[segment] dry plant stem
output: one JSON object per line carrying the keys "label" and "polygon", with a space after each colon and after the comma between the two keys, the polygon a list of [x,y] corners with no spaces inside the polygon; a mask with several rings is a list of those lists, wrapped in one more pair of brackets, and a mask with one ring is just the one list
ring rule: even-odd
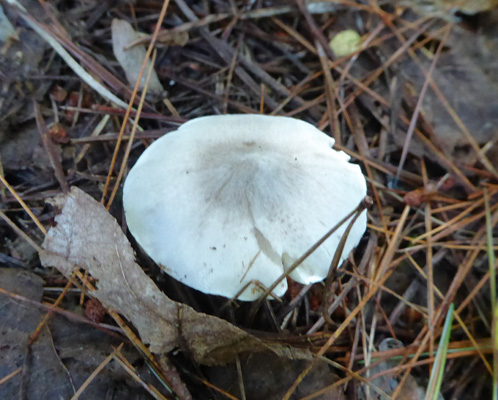
{"label": "dry plant stem", "polygon": [[[165,38],[169,38],[172,33],[187,32],[195,28],[198,28],[230,18],[230,15],[226,13],[222,13],[218,14],[212,14],[200,19],[195,22],[188,22],[160,32],[157,37],[157,40],[161,40]],[[141,44],[149,44],[152,38],[152,35],[144,35],[144,36],[128,44],[124,49],[127,50]]]}
{"label": "dry plant stem", "polygon": [[[295,30],[284,23],[280,20],[276,18],[272,18],[272,22],[273,22],[285,32],[296,40],[300,44],[304,47],[311,53],[316,55],[318,53],[316,49],[300,34]],[[323,69],[322,71],[315,73],[316,77],[323,74]]]}
{"label": "dry plant stem", "polygon": [[[427,300],[428,316],[427,321],[430,338],[429,345],[429,350],[430,354],[433,354],[435,343],[434,331],[435,327],[433,323],[435,310],[434,293],[433,259],[432,237],[429,233],[426,240],[427,246],[426,256],[427,276],[427,283],[428,287],[427,294]],[[431,202],[426,202],[425,221],[425,228],[426,232],[432,232],[432,221]],[[424,181],[424,186],[427,188],[428,180],[425,162],[422,158],[422,170]],[[438,49],[440,54],[439,47]]]}
{"label": "dry plant stem", "polygon": [[313,284],[306,284],[301,290],[298,295],[294,298],[281,310],[279,312],[277,316],[278,320],[282,320],[284,318],[290,313],[297,307],[301,304],[301,302],[306,294],[311,288]]}
{"label": "dry plant stem", "polygon": [[493,375],[493,371],[491,366],[488,361],[483,352],[483,350],[479,344],[465,324],[465,323],[458,314],[454,314],[454,316],[456,320],[467,336],[469,337],[470,341],[475,348],[477,353],[480,357],[486,368],[489,372],[492,376]]}
{"label": "dry plant stem", "polygon": [[[403,355],[407,356],[409,353],[406,348],[371,354],[377,358],[382,357],[369,366],[363,368],[356,372],[345,370],[348,374],[353,374],[329,386],[301,399],[302,400],[306,400],[315,398],[319,395],[326,393],[336,387],[347,382],[353,378],[359,379],[361,381],[365,382],[365,378],[364,378],[359,375],[364,373],[368,370],[384,361],[386,361],[393,356],[398,355]],[[395,367],[382,371],[370,377],[369,381],[379,377],[389,375],[394,375],[410,367],[407,365],[400,364]],[[409,368],[424,366],[433,363],[435,359],[433,356],[417,362]],[[462,354],[447,354],[448,359],[466,356],[471,356],[475,355],[475,352],[462,352]],[[355,359],[362,359],[362,355],[358,356],[355,356]],[[386,394],[386,399],[391,399],[394,397],[391,397]],[[420,346],[416,345],[413,349],[420,349]],[[330,360],[324,359],[326,361],[330,363]]]}
{"label": "dry plant stem", "polygon": [[[473,346],[477,349],[476,351],[480,356],[485,365],[491,374],[491,368],[484,355],[482,352],[481,347],[476,340],[469,331],[465,324],[461,318],[460,315],[464,308],[464,304],[462,303],[458,310],[454,311],[454,316],[457,321],[469,338]],[[422,269],[418,265],[414,259],[409,255],[410,260],[415,267],[419,272],[424,279],[428,281],[428,277]],[[433,284],[433,289],[440,299],[443,300],[444,296],[442,292],[435,286]],[[471,295],[477,293],[474,289],[465,301],[469,301],[473,296]],[[480,283],[487,280],[486,276],[489,277],[489,271],[487,275],[482,279]],[[434,354],[434,349],[433,347],[430,354]],[[429,325],[426,329],[430,329]],[[476,286],[479,287],[479,285]],[[433,337],[430,338],[433,339]]]}
{"label": "dry plant stem", "polygon": [[426,75],[424,83],[422,88],[414,111],[412,116],[405,140],[399,164],[397,173],[395,179],[396,184],[400,173],[404,166],[408,152],[410,142],[412,138],[413,134],[422,106],[423,101],[430,82],[432,81],[432,75],[434,71],[440,56],[445,43],[450,33],[451,29],[451,25],[447,25],[447,28],[445,30],[444,35],[440,42],[429,69]]}
{"label": "dry plant stem", "polygon": [[329,44],[327,40],[321,30],[317,25],[313,18],[309,12],[304,1],[302,0],[294,0],[301,13],[304,17],[312,34],[318,43],[320,43],[325,53],[330,59],[330,60],[334,61],[335,57]]}
{"label": "dry plant stem", "polygon": [[438,98],[446,107],[447,111],[462,131],[469,142],[473,148],[476,152],[478,158],[485,167],[492,173],[495,178],[498,177],[498,172],[491,162],[489,160],[481,149],[473,136],[460,118],[456,112],[451,106],[448,101],[440,90],[437,86],[433,85],[432,87],[435,92],[438,96]]}
{"label": "dry plant stem", "polygon": [[240,359],[238,355],[237,354],[236,361],[236,366],[238,378],[239,388],[241,395],[241,400],[246,400],[245,388],[244,385],[242,371]]}
{"label": "dry plant stem", "polygon": [[76,393],[72,396],[71,400],[77,400],[83,392],[90,384],[95,378],[115,356],[115,353],[121,349],[124,343],[121,343],[112,353],[108,355],[105,359],[92,373],[87,379],[80,387]]}
{"label": "dry plant stem", "polygon": [[[460,265],[456,275],[447,292],[438,310],[435,314],[433,322],[435,325],[440,323],[445,311],[454,298],[465,277],[473,265],[480,250],[477,248],[467,255],[466,261]],[[401,389],[415,363],[416,363],[426,344],[429,339],[429,335],[427,333],[427,327],[424,327],[418,336],[415,342],[419,341],[423,337],[420,348],[416,353],[412,360],[408,363],[409,367],[402,378],[397,389],[392,397],[396,397]],[[454,313],[456,319],[472,340],[474,339],[461,320],[458,314]],[[477,345],[476,346],[485,365],[492,375],[492,369]],[[487,238],[477,237],[472,241],[483,241]]]}
{"label": "dry plant stem", "polygon": [[[370,182],[375,182],[375,180],[370,166],[366,161],[368,150],[368,144],[363,127],[360,121],[359,114],[355,103],[351,103],[350,112],[344,114],[352,133],[353,139],[356,144],[360,154],[362,162],[365,167]],[[371,186],[377,206],[381,223],[385,232],[388,231],[384,216],[382,204],[376,185],[371,184]],[[385,239],[389,242],[390,238],[387,234]]]}
{"label": "dry plant stem", "polygon": [[[279,106],[271,112],[271,115],[277,115],[282,112],[283,108],[295,97],[301,92],[305,90],[307,86],[312,81],[322,75],[321,71],[308,76],[292,87],[291,88],[291,92],[289,96],[282,100]],[[299,109],[301,108],[303,109],[306,107],[301,107],[290,111],[282,115],[291,116],[297,114]]]}
{"label": "dry plant stem", "polygon": [[[394,176],[396,172],[396,168],[384,162],[380,162],[376,159],[367,156],[363,157],[357,153],[345,147],[341,146],[336,146],[338,150],[343,151],[352,157],[356,159],[361,159],[365,164],[374,168],[379,171],[384,173],[387,175]],[[416,175],[405,171],[401,173],[401,178],[405,181],[414,185],[418,185],[422,183],[422,179]],[[377,187],[377,185],[386,189],[386,188],[377,183],[375,183]]]}
{"label": "dry plant stem", "polygon": [[[387,361],[392,358],[402,356],[408,356],[415,353],[415,351],[419,349],[420,345],[418,344],[413,344],[405,347],[383,351],[378,351],[371,354],[372,359],[376,360],[368,367],[371,368],[381,362]],[[449,350],[461,350],[458,352],[452,352],[454,357],[472,356],[477,354],[477,350],[471,349],[468,348],[475,345],[469,340],[464,340],[466,341],[453,342],[449,344]],[[490,337],[485,339],[481,339],[477,342],[480,348],[488,354],[492,353],[492,345]],[[359,361],[363,360],[362,354],[358,354],[353,357],[355,361]],[[347,358],[347,356],[337,358],[337,362],[344,362]],[[396,368],[402,369],[406,369],[407,366],[398,365]],[[361,372],[368,368],[362,368]],[[437,351],[437,346],[434,350]],[[447,356],[450,357],[450,352]],[[381,376],[383,373],[379,373]],[[429,358],[425,360],[431,359]]]}
{"label": "dry plant stem", "polygon": [[[248,87],[253,93],[259,97],[260,93],[260,86],[247,72],[243,67],[249,70],[260,79],[264,83],[274,91],[285,97],[290,96],[290,91],[282,84],[273,78],[267,73],[261,67],[239,53],[239,61],[241,65],[235,67],[235,73]],[[233,57],[234,50],[224,41],[215,37],[206,27],[201,27],[199,30],[203,38],[207,41],[214,51],[227,65],[231,64]],[[192,22],[197,22],[199,19],[186,3],[184,0],[175,0],[175,2],[185,16]],[[278,103],[272,98],[268,96],[265,99],[266,105],[272,110],[278,107]],[[300,105],[306,103],[301,98],[297,97],[293,99]]]}
{"label": "dry plant stem", "polygon": [[[475,214],[473,211],[484,204],[483,198],[480,200],[476,200],[470,203],[469,207],[448,221],[429,232],[427,232],[411,240],[414,243],[420,242],[425,239],[430,235],[431,235],[434,242],[458,230],[471,223],[481,219],[485,216],[485,211]],[[497,210],[498,205],[494,205],[491,210]],[[464,219],[468,215],[472,216]]]}
{"label": "dry plant stem", "polygon": [[[489,161],[468,129],[455,111],[451,106],[448,101],[435,82],[431,81],[430,84],[438,98],[445,107],[448,113],[455,123],[461,130],[475,151],[479,159],[486,168],[491,173],[493,177],[497,177],[498,173],[495,167]],[[433,39],[433,35],[429,35],[424,41],[419,42],[418,46],[409,50],[413,59],[421,71],[425,73],[425,71],[414,51],[419,47],[423,46],[426,41]],[[442,31],[449,28],[444,27],[438,31]],[[401,41],[403,40],[399,35],[398,37]]]}
{"label": "dry plant stem", "polygon": [[238,55],[243,42],[243,36],[242,34],[239,38],[238,42],[233,54],[232,61],[230,64],[230,68],[229,68],[227,76],[225,93],[224,108],[224,112],[226,115],[229,101],[229,96],[234,72],[237,60]]}
{"label": "dry plant stem", "polygon": [[0,218],[1,218],[21,237],[34,248],[34,249],[39,252],[43,249],[35,242],[10,219],[6,214],[1,211],[0,212]]}
{"label": "dry plant stem", "polygon": [[[76,106],[78,109],[81,108],[83,101],[83,86],[81,86],[79,92],[78,102]],[[71,122],[71,127],[74,128],[79,120],[80,112],[77,110],[74,115],[72,123]]]}
{"label": "dry plant stem", "polygon": [[[346,318],[340,326],[330,337],[317,353],[317,357],[310,364],[298,377],[282,399],[284,400],[289,400],[299,384],[309,372],[318,358],[321,357],[349,325],[356,316],[363,308],[366,304],[377,292],[377,287],[375,287],[370,289],[363,299],[358,305]],[[401,233],[404,226],[410,210],[410,206],[407,205],[403,211],[398,224],[394,233],[393,238],[386,251],[383,258],[380,263],[376,279],[379,284],[383,284],[389,276],[386,272],[391,262],[394,255],[395,249],[398,245],[402,237]]]}
{"label": "dry plant stem", "polygon": [[[53,315],[54,311],[53,310],[49,310],[40,323],[33,334],[30,336],[29,341],[29,345],[30,345],[34,342],[35,342],[44,325],[48,322],[49,318]],[[58,297],[53,305],[53,307],[58,307],[64,297],[67,293],[72,284],[69,280],[61,293]]]}
{"label": "dry plant stem", "polygon": [[0,379],[0,386],[5,383],[12,378],[21,372],[22,372],[23,368],[24,367],[19,367],[19,368],[15,370],[9,374]]}
{"label": "dry plant stem", "polygon": [[[175,82],[201,94],[209,98],[211,98],[217,101],[221,104],[224,104],[225,100],[226,100],[224,96],[219,96],[201,88],[200,88],[198,83],[184,78],[169,71],[163,71],[164,76],[165,76],[175,81]],[[232,100],[228,100],[228,104],[235,108],[242,113],[255,114],[259,111],[239,102]],[[258,85],[258,96],[260,92],[260,87]]]}
{"label": "dry plant stem", "polygon": [[[420,26],[418,30],[407,40],[405,40],[401,47],[394,52],[383,64],[371,73],[369,77],[362,82],[362,86],[359,86],[355,91],[344,104],[344,107],[348,107],[350,103],[351,103],[383,73],[384,73],[386,69],[399,59],[405,52],[418,38],[422,33],[427,31],[427,29],[434,23],[430,21]],[[384,104],[388,105],[388,101]]]}
{"label": "dry plant stem", "polygon": [[[414,353],[412,359],[406,364],[395,367],[400,370],[405,370],[405,373],[400,381],[398,386],[393,394],[392,398],[396,399],[403,387],[412,369],[416,366],[435,362],[435,357],[430,357],[428,360],[418,361],[418,359],[422,353],[427,347],[427,342],[429,341],[430,335],[426,331],[427,326],[423,328],[425,329],[420,333],[414,343],[419,343],[416,348],[416,352]],[[483,353],[480,346],[475,341],[463,322],[458,315],[454,315],[460,325],[464,330],[471,340],[481,358],[491,375],[492,375],[492,370]],[[448,354],[447,358],[460,357],[460,355],[452,355]],[[421,336],[425,335],[422,341],[418,342],[418,338],[423,337]]]}
{"label": "dry plant stem", "polygon": [[[111,133],[92,137],[90,136],[88,137],[71,139],[70,143],[75,144],[86,144],[98,142],[112,142],[118,140],[118,134]],[[135,139],[141,139],[139,140],[148,139],[156,139],[161,137],[171,131],[168,127],[163,129],[153,130],[149,130],[141,132],[135,133]],[[122,140],[126,141],[130,139],[130,135],[123,135]]]}
{"label": "dry plant stem", "polygon": [[490,275],[489,270],[481,279],[478,283],[461,303],[455,313],[460,314],[463,312],[463,311],[475,297],[479,294],[481,290],[488,281],[490,277]]}
{"label": "dry plant stem", "polygon": [[[381,311],[382,317],[387,327],[390,334],[393,339],[398,340],[398,338],[390,320],[389,319],[384,308],[378,299],[376,297],[377,305],[376,303],[377,308]],[[372,340],[372,347],[374,342]],[[371,351],[373,352],[373,348]],[[403,296],[400,297],[403,298]]]}
{"label": "dry plant stem", "polygon": [[62,315],[69,320],[74,321],[92,326],[122,340],[123,340],[123,336],[115,334],[117,333],[121,334],[122,333],[121,329],[111,325],[103,324],[98,324],[91,321],[86,318],[76,314],[59,308],[49,304],[41,303],[31,300],[19,295],[12,293],[0,288],[0,294],[8,296],[17,301],[28,304],[34,307],[46,310],[50,312],[56,313]]}
{"label": "dry plant stem", "polygon": [[[498,175],[496,170],[482,152],[477,143],[464,124],[450,105],[447,100],[434,81],[430,80],[429,83],[439,99],[445,106],[449,114],[462,131],[471,145],[473,147],[482,163],[492,172],[494,176]],[[413,49],[408,46],[407,50],[415,63],[423,73],[427,76],[428,74],[423,67]],[[403,48],[406,42],[404,38],[392,23],[392,21],[388,21],[388,24],[402,44]],[[457,174],[461,179],[463,178],[462,182],[472,191],[476,189],[465,176],[455,167],[458,172]],[[419,134],[416,129],[415,131],[421,140],[426,137],[421,134]],[[432,142],[428,142],[432,145]]]}
{"label": "dry plant stem", "polygon": [[[442,305],[441,306],[438,317],[442,319],[442,313],[444,312],[440,310],[446,307],[455,300],[454,299],[458,290],[462,284],[466,276],[474,264],[475,260],[480,252],[480,245],[471,252],[467,253],[466,259],[460,264],[456,274],[448,290]],[[482,234],[480,231],[476,237],[473,241],[475,243],[480,242],[482,245],[486,240],[484,229],[483,228]],[[493,228],[497,224],[498,220],[498,214],[495,214],[492,223]]]}
{"label": "dry plant stem", "polygon": [[43,9],[46,14],[50,19],[54,26],[53,28],[55,32],[56,33],[61,36],[67,36],[68,34],[66,30],[63,26],[57,19],[53,12],[50,12],[53,10],[46,4],[48,3],[44,0],[39,0],[40,4],[42,5]]}
{"label": "dry plant stem", "polygon": [[401,302],[405,303],[409,307],[417,311],[425,317],[427,317],[427,315],[421,307],[411,303],[407,300],[401,295],[390,289],[382,284],[367,277],[358,275],[357,273],[349,273],[348,271],[348,275],[355,277],[358,281],[362,280],[369,284],[370,287],[376,287],[379,291],[388,293],[394,297],[395,297]]}
{"label": "dry plant stem", "polygon": [[[156,24],[153,35],[145,56],[133,91],[128,105],[127,106],[125,115],[114,151],[105,185],[103,191],[102,202],[104,205],[110,183],[117,157],[127,122],[129,119],[133,104],[137,95],[139,86],[141,82],[145,69],[147,63],[152,53],[155,43],[169,4],[169,0],[164,0],[157,23]],[[112,202],[108,202],[107,207],[109,208]],[[116,182],[117,187],[120,182]],[[143,93],[143,97],[145,97],[145,93]],[[153,69],[153,63],[151,67]]]}
{"label": "dry plant stem", "polygon": [[[79,62],[93,74],[103,81],[115,92],[121,93],[129,98],[131,94],[131,90],[122,82],[106,69],[99,64],[98,62],[83,51],[70,40],[70,36],[59,22],[51,7],[47,7],[45,1],[41,1],[45,12],[52,22],[51,26],[44,25],[44,28],[53,36],[53,40],[63,45],[73,56],[77,58]],[[118,103],[96,89],[89,83],[90,86],[104,97],[114,103],[119,104],[122,108],[126,109],[127,104],[118,98]],[[90,76],[94,83],[109,95],[117,98],[98,82]],[[72,67],[70,60],[74,63],[76,68],[81,69],[80,65],[66,53],[70,59],[69,61],[63,57],[66,62]],[[86,81],[83,76],[80,76],[85,83]],[[75,71],[78,76],[78,71]]]}
{"label": "dry plant stem", "polygon": [[327,115],[331,131],[336,143],[341,144],[341,132],[338,118],[335,105],[336,101],[335,95],[336,89],[336,85],[329,68],[326,55],[324,50],[320,43],[317,40],[315,44],[317,50],[320,61],[324,75],[326,87],[325,88],[327,111]]}
{"label": "dry plant stem", "polygon": [[[370,43],[373,43],[375,38],[382,31],[384,27],[384,23],[379,23],[372,31],[368,33],[368,37],[362,42],[360,48],[353,53],[347,56],[347,58],[350,58],[344,69],[341,72],[338,84],[342,86],[346,77],[349,77],[349,72],[353,66],[354,63],[357,59],[361,52],[365,50],[370,47]],[[383,42],[382,38],[375,42]],[[344,107],[342,111],[346,110],[345,109],[344,104],[340,106]]]}
{"label": "dry plant stem", "polygon": [[342,255],[345,243],[354,224],[360,215],[363,210],[362,208],[358,208],[354,216],[348,224],[347,228],[342,236],[330,265],[324,288],[322,302],[320,309],[322,316],[326,322],[333,326],[334,324],[330,317],[328,313],[328,309],[330,305],[329,296],[333,294],[331,290],[334,280],[335,274],[339,265],[340,259]]}
{"label": "dry plant stem", "polygon": [[357,213],[361,213],[368,205],[370,201],[366,199],[340,221],[323,236],[307,251],[286,270],[282,273],[280,277],[276,279],[274,283],[267,288],[266,290],[253,305],[249,313],[248,321],[252,321],[257,311],[263,302],[279,284],[284,279],[292,272],[327,239],[331,235],[350,218]]}
{"label": "dry plant stem", "polygon": [[[498,384],[497,380],[496,382],[498,371],[498,309],[494,308],[492,311],[492,333],[491,338],[492,336],[493,350],[493,384],[494,386]],[[496,388],[494,387],[492,392],[496,393]]]}
{"label": "dry plant stem", "polygon": [[[349,374],[348,376],[308,396],[302,398],[299,400],[310,400],[315,398],[330,391],[335,388],[341,385],[344,385],[354,378],[363,383],[371,386],[375,391],[383,396],[385,396],[381,398],[388,400],[393,399],[388,394],[384,392],[379,388],[378,388],[369,381],[378,376],[391,375],[403,369],[403,366],[399,366],[381,372],[369,378],[371,379],[367,380],[360,375],[369,369],[377,365],[384,360],[380,360],[367,367],[363,368],[358,371],[352,371],[346,370],[345,372]],[[426,360],[418,362],[417,366],[421,366],[430,363]],[[323,360],[330,363],[330,360],[323,358]],[[337,368],[342,369],[340,365],[340,363]],[[435,361],[432,358],[431,362]]]}
{"label": "dry plant stem", "polygon": [[260,96],[260,103],[259,112],[260,114],[264,114],[264,109],[265,91],[265,86],[262,82],[260,86],[261,87]]}
{"label": "dry plant stem", "polygon": [[[17,193],[11,185],[5,180],[4,176],[0,174],[0,180],[7,188],[14,197],[30,217],[44,235],[46,235],[47,232],[46,228],[45,228],[27,205]],[[16,232],[18,232],[17,229]]]}
{"label": "dry plant stem", "polygon": [[14,4],[20,9],[20,14],[24,21],[39,35],[50,44],[53,49],[62,57],[67,64],[75,73],[78,76],[104,98],[122,107],[126,107],[126,104],[98,82],[76,62],[58,41],[48,32],[48,28],[44,25],[39,23],[29,15],[27,15],[27,10],[15,0]]}
{"label": "dry plant stem", "polygon": [[[94,129],[89,137],[90,138],[95,138],[100,135],[100,134],[105,127],[110,118],[110,115],[104,115],[104,116],[97,125]],[[90,144],[88,143],[83,146],[83,147],[80,151],[75,158],[75,159],[74,163],[77,164],[82,160],[87,152],[90,148]]]}
{"label": "dry plant stem", "polygon": [[[337,307],[341,304],[351,289],[355,287],[358,282],[356,278],[354,277],[345,284],[342,291],[330,305],[326,311],[328,315],[332,314]],[[322,315],[315,323],[306,333],[308,335],[315,333],[324,325],[325,319]]]}
{"label": "dry plant stem", "polygon": [[192,397],[186,386],[182,380],[174,364],[172,364],[167,355],[158,355],[157,361],[160,366],[161,374],[167,378],[166,381],[162,380],[161,375],[157,374],[153,367],[148,364],[148,365],[153,371],[161,382],[162,386],[168,389],[171,389],[167,386],[166,382],[170,383],[170,382],[174,385],[171,387],[176,395],[175,400],[183,399],[184,400],[191,400]]}
{"label": "dry plant stem", "polygon": [[[389,317],[389,324],[392,324],[399,320],[402,314],[406,309],[407,307],[411,307],[404,302],[399,302],[390,314]],[[411,302],[415,295],[419,290],[421,285],[417,280],[413,280],[405,291],[403,292],[402,297],[408,301],[406,302]]]}
{"label": "dry plant stem", "polygon": [[[3,202],[5,200],[6,194],[6,189],[3,185],[1,186],[0,187],[0,198]],[[5,176],[5,172],[3,166],[2,158],[0,154],[0,176]]]}
{"label": "dry plant stem", "polygon": [[219,388],[208,381],[203,379],[201,382],[208,387],[216,391],[227,398],[231,400],[239,400],[238,398],[233,396],[229,393]]}
{"label": "dry plant stem", "polygon": [[[389,106],[389,102],[383,98],[374,91],[360,81],[349,74],[349,71],[355,59],[359,53],[371,47],[377,46],[389,38],[393,36],[393,34],[386,35],[368,44],[375,35],[382,30],[384,24],[379,24],[371,33],[369,38],[365,41],[360,49],[348,56],[342,57],[335,61],[328,61],[328,69],[335,69],[341,73],[341,82],[347,77],[350,81],[384,105]],[[304,47],[313,54],[318,55],[317,50],[301,35],[293,29],[284,24],[280,20],[272,19],[275,23]],[[271,113],[274,114],[282,109],[299,91],[309,81],[313,80],[323,75],[323,70],[315,73],[301,81],[292,91],[291,95],[286,97],[279,107]],[[337,114],[344,112],[346,108],[353,103],[355,96],[351,96],[345,105],[342,101]],[[346,68],[342,69],[339,65],[349,58],[351,58]],[[287,113],[288,117],[304,110],[304,105],[303,108]],[[421,19],[416,21],[415,27],[425,21],[425,19]],[[325,95],[321,95],[318,99],[325,99]],[[339,98],[338,93],[335,98]],[[400,31],[408,28],[402,28]],[[320,126],[320,129],[325,127]]]}
{"label": "dry plant stem", "polygon": [[[260,289],[265,293],[269,289],[258,280],[252,280],[248,282],[236,293],[234,297],[228,300],[220,309],[220,311],[224,309],[235,301],[246,289],[252,285],[256,286]],[[270,296],[275,300],[282,302],[282,299],[271,291],[270,293],[269,291],[269,296]]]}
{"label": "dry plant stem", "polygon": [[[422,32],[425,32],[432,23],[430,20],[429,22],[423,25],[410,39],[406,40],[401,37],[402,45],[384,64],[371,74],[369,78],[365,80],[361,86],[354,92],[344,104],[344,108],[348,106],[372,83],[381,75],[388,66],[392,64],[408,49],[409,52],[413,53],[410,48],[411,44],[417,39]],[[462,183],[471,191],[475,191],[475,187],[463,173],[456,167],[454,163],[449,160],[436,146],[417,129],[415,129],[418,138],[434,152],[444,166],[453,171]],[[402,121],[409,125],[409,121],[405,117],[401,117]]]}
{"label": "dry plant stem", "polygon": [[[360,324],[361,323],[359,319],[357,319],[356,324],[356,326],[354,330],[354,337],[352,343],[349,360],[348,360],[347,364],[347,368],[352,371],[354,367],[354,356],[358,351],[358,347],[361,333]],[[344,385],[344,390],[346,389],[346,385]]]}
{"label": "dry plant stem", "polygon": [[[143,92],[138,106],[137,113],[137,117],[133,123],[132,128],[130,135],[130,139],[128,140],[123,159],[121,166],[108,202],[106,207],[108,211],[111,205],[120,186],[121,180],[124,175],[127,164],[128,159],[133,143],[138,126],[138,122],[140,118],[140,114],[142,110],[147,90],[154,66],[157,53],[158,52],[154,51],[151,62],[149,70],[148,70]],[[143,78],[139,75],[139,81]],[[123,122],[123,127],[127,126]],[[116,144],[116,148],[119,146]],[[110,176],[108,174],[108,179]],[[112,172],[112,169],[109,170]]]}
{"label": "dry plant stem", "polygon": [[[471,192],[473,192],[477,189],[455,164],[438,149],[431,140],[424,135],[420,130],[416,128],[415,133],[420,140],[437,156],[443,166],[455,173],[457,179]],[[409,122],[406,117],[402,116],[401,115],[401,119],[404,123],[408,124]]]}
{"label": "dry plant stem", "polygon": [[[361,336],[361,341],[364,360],[366,366],[369,367],[370,363],[369,350],[369,346],[367,342],[368,328],[367,330],[365,319],[365,314],[362,309],[356,321],[356,330],[360,332],[358,336],[362,335]],[[362,292],[359,286],[355,287],[357,296],[359,301],[361,302],[362,296]],[[365,392],[366,398],[371,399],[370,387],[368,385]],[[367,370],[365,374],[365,378],[368,379],[370,375],[370,370]],[[376,317],[374,312],[372,316],[375,325]],[[378,298],[379,293],[376,294],[375,298]],[[374,330],[372,328],[371,332]]]}
{"label": "dry plant stem", "polygon": [[117,348],[114,348],[115,351],[113,355],[114,360],[120,364],[123,369],[130,375],[135,382],[136,382],[150,394],[154,399],[159,400],[167,400],[167,398],[162,395],[155,387],[144,382],[136,372],[135,368],[133,366],[123,355]]}
{"label": "dry plant stem", "polygon": [[334,389],[349,382],[353,378],[366,385],[380,395],[382,399],[390,399],[389,395],[380,388],[373,384],[367,379],[362,376],[358,371],[354,371],[345,367],[344,366],[325,357],[321,356],[320,359],[324,362],[335,368],[344,372],[348,376],[342,379],[337,381],[333,384],[313,393],[313,394],[299,399],[302,400],[308,400],[313,399]]}
{"label": "dry plant stem", "polygon": [[[388,375],[393,375],[398,374],[408,368],[408,364],[400,364],[395,367],[379,372],[369,378],[374,379],[380,377]],[[435,356],[432,356],[420,361],[409,367],[419,367],[427,365],[433,364],[435,360]],[[447,359],[453,359],[462,357],[466,356],[470,357],[476,354],[473,352],[462,352],[462,354],[458,354],[452,353],[447,354]],[[372,366],[377,365],[379,362],[388,360],[390,358],[383,357],[383,359],[378,361],[376,364],[372,364]],[[357,372],[363,372],[368,369],[365,368]],[[394,399],[394,397],[389,397],[389,399]],[[406,356],[408,354],[400,354]],[[404,398],[400,400],[406,400]]]}
{"label": "dry plant stem", "polygon": [[[334,311],[342,302],[345,309],[344,300],[345,298],[351,289],[352,289],[356,286],[358,281],[355,276],[351,276],[353,277],[342,287],[341,292],[334,301],[329,307],[327,311],[330,316]],[[377,246],[377,241],[373,237],[373,235],[370,235],[370,239],[368,244],[367,249],[362,260],[363,268],[360,264],[360,271],[364,271],[366,264],[370,261],[365,261],[365,254],[367,259],[371,259],[374,246]],[[310,329],[305,333],[308,335],[315,333],[322,327],[325,322],[324,318],[320,317]],[[396,265],[394,262],[391,264]]]}
{"label": "dry plant stem", "polygon": [[66,181],[64,174],[60,157],[56,150],[48,132],[48,128],[45,122],[40,109],[38,103],[34,102],[34,107],[36,123],[42,139],[42,141],[48,156],[56,177],[63,192],[67,194],[69,191],[69,187]]}
{"label": "dry plant stem", "polygon": [[[101,105],[95,109],[89,108],[66,106],[62,105],[58,107],[60,110],[69,111],[92,114],[97,115],[123,116],[127,113],[125,109],[121,109],[111,106],[105,106]],[[186,119],[182,118],[178,116],[171,116],[163,115],[152,112],[141,112],[141,119],[148,119],[169,122],[175,124],[180,124],[186,122]],[[130,114],[131,118],[136,116],[136,110],[133,108]],[[80,140],[84,140],[81,137]],[[74,140],[75,138],[70,139]]]}
{"label": "dry plant stem", "polygon": [[[115,321],[128,338],[137,349],[147,358],[154,370],[167,384],[178,395],[182,392],[181,387],[177,392],[175,383],[168,379],[162,371],[161,367],[153,355],[132,330],[128,327],[119,314],[111,310],[107,310],[109,314]],[[82,281],[90,292],[96,290],[92,284],[86,280],[83,274],[79,271],[75,271],[75,275]],[[189,400],[189,397],[184,397],[180,400]]]}

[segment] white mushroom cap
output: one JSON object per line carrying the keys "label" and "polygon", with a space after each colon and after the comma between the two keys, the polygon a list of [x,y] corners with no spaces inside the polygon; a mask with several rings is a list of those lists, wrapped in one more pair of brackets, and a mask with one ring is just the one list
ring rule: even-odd
{"label": "white mushroom cap", "polygon": [[[189,286],[206,293],[234,297],[248,282],[259,281],[267,288],[297,259],[330,229],[356,207],[366,194],[366,183],[359,166],[348,162],[349,158],[344,152],[332,150],[333,140],[310,124],[293,118],[257,115],[223,115],[198,118],[185,123],[177,130],[157,140],[144,152],[128,175],[124,187],[124,207],[129,229],[142,248],[170,275]],[[289,276],[304,285],[322,280],[327,276],[330,264],[346,226],[347,222],[333,234]],[[366,228],[366,212],[363,212],[352,228],[342,254],[341,262],[358,243]],[[252,283],[238,298],[242,300],[256,300],[263,291]],[[272,292],[279,296],[287,291],[285,278]]]}

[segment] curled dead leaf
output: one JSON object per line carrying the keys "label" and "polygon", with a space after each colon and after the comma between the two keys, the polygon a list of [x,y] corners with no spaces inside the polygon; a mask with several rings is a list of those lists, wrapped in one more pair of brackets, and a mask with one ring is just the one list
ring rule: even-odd
{"label": "curled dead leaf", "polygon": [[50,229],[43,243],[43,252],[39,255],[43,265],[47,267],[54,266],[67,276],[72,275],[74,269],[85,268],[96,281],[96,290],[90,294],[96,298],[109,310],[117,311],[129,320],[136,328],[143,342],[149,346],[151,352],[158,354],[167,352],[178,347],[186,348],[197,362],[208,365],[223,364],[232,361],[237,354],[244,352],[272,351],[280,356],[301,359],[311,357],[309,352],[263,341],[249,334],[226,321],[216,317],[197,312],[190,307],[173,301],[160,291],[154,283],[135,262],[133,249],[116,221],[101,204],[79,189],[73,187],[68,195],[55,198],[52,204],[63,211],[56,218],[57,226]]}

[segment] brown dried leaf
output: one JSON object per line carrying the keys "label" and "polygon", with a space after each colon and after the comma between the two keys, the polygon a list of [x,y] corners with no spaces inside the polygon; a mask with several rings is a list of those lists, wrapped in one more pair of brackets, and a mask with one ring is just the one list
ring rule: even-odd
{"label": "brown dried leaf", "polygon": [[158,289],[154,283],[135,262],[132,248],[116,221],[103,206],[78,188],[73,187],[69,195],[56,198],[53,203],[63,210],[56,218],[57,226],[50,229],[43,243],[44,251],[39,255],[44,266],[54,266],[69,277],[75,268],[85,268],[97,282],[95,291],[90,294],[99,300],[106,308],[122,314],[136,327],[143,342],[148,345],[153,353],[167,352],[176,347],[186,347],[197,362],[210,365],[229,362],[239,353],[249,351],[253,352],[270,350],[279,355],[294,358],[307,358],[309,353],[298,350],[292,350],[279,345],[268,344],[221,319],[194,311],[191,307],[172,301]]}

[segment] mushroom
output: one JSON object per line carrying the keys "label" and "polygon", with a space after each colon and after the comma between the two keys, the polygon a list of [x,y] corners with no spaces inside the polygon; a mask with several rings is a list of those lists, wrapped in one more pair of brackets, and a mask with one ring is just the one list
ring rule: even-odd
{"label": "mushroom", "polygon": [[[197,118],[184,124],[178,129],[157,140],[143,153],[129,173],[124,186],[123,200],[128,227],[138,243],[167,273],[186,285],[203,292],[247,301],[256,300],[276,279],[332,227],[358,206],[366,194],[366,183],[359,166],[349,163],[349,155],[331,148],[335,141],[307,122],[287,117],[255,115],[223,115]],[[296,269],[290,273],[290,278],[303,284],[313,283],[324,279],[342,235],[347,228],[347,222],[337,230]],[[341,262],[358,243],[366,228],[366,212],[362,212],[350,231],[341,256]],[[287,283],[284,278],[271,293],[280,296],[287,291]]]}

